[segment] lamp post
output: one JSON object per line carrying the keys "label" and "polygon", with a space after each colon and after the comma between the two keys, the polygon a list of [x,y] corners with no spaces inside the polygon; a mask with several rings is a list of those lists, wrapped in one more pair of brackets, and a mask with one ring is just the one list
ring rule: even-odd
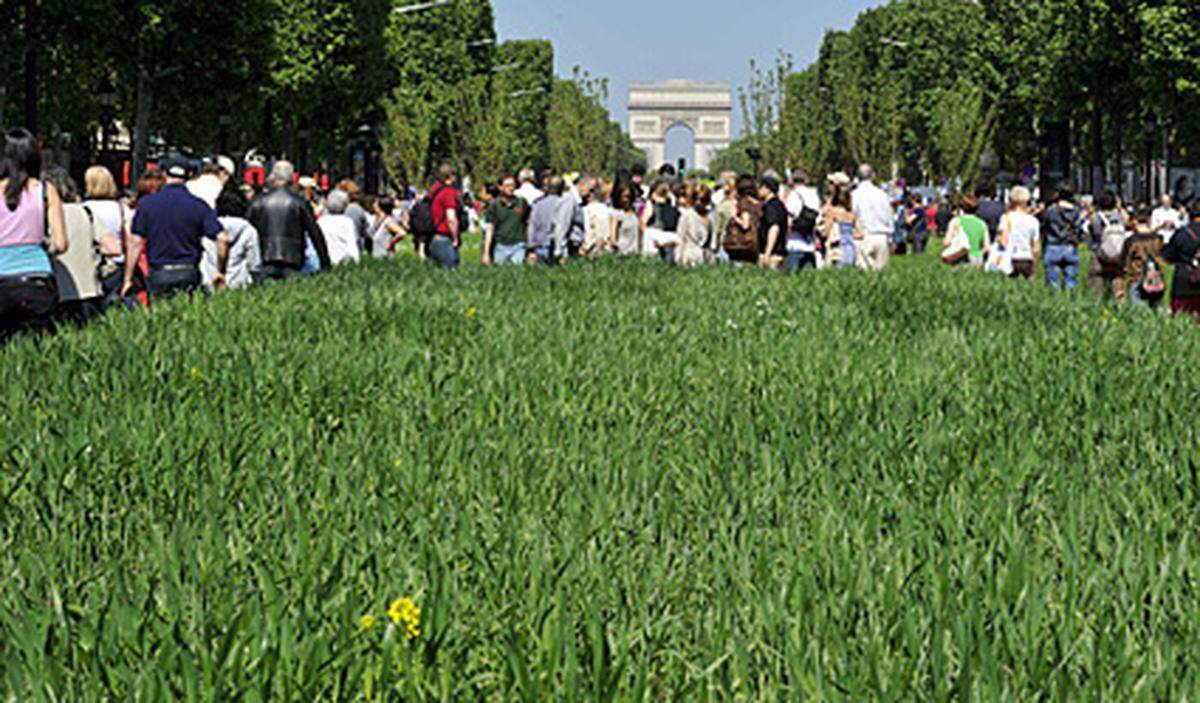
{"label": "lamp post", "polygon": [[746,149],[746,155],[754,162],[754,173],[756,179],[761,175],[760,170],[760,164],[762,157],[761,149],[757,147],[751,147]]}
{"label": "lamp post", "polygon": [[229,132],[233,122],[233,118],[230,111],[227,103],[223,108],[221,113],[218,117],[219,131],[219,150],[222,155],[227,153],[228,146]]}
{"label": "lamp post", "polygon": [[110,150],[110,133],[116,115],[115,111],[118,97],[116,89],[109,77],[105,76],[101,81],[97,90],[97,101],[101,109],[101,139],[100,152],[102,156]]}

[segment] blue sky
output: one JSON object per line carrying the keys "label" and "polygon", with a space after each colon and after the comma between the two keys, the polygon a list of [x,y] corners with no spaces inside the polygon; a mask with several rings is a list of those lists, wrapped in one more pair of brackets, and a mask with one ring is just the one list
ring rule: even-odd
{"label": "blue sky", "polygon": [[[558,74],[567,76],[575,64],[610,80],[611,99],[609,107],[616,119],[625,125],[625,101],[630,83],[659,81],[676,78],[727,83],[735,89],[748,83],[750,57],[770,65],[778,49],[794,54],[798,67],[814,61],[826,29],[850,27],[860,10],[883,4],[881,0],[612,0],[582,3],[577,0],[492,0],[500,39],[546,38],[554,42]],[[673,159],[691,139],[675,130],[668,135],[668,157]],[[735,107],[735,127],[740,128],[741,116]]]}

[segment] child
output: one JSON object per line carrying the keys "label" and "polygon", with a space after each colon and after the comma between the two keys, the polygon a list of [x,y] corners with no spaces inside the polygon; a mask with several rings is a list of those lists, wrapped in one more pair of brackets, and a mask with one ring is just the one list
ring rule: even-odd
{"label": "child", "polygon": [[1138,210],[1135,220],[1134,234],[1125,242],[1120,262],[1120,275],[1116,282],[1116,293],[1118,301],[1128,301],[1153,309],[1157,308],[1165,295],[1165,262],[1162,256],[1162,238],[1150,228],[1151,212],[1144,206]]}

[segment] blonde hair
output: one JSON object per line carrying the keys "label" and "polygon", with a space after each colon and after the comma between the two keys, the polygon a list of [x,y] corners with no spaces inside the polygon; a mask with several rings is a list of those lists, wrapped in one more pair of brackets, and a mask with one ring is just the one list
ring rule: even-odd
{"label": "blonde hair", "polygon": [[1028,206],[1032,199],[1032,195],[1029,189],[1019,185],[1012,188],[1009,194],[1009,201],[1014,206],[1023,207]]}
{"label": "blonde hair", "polygon": [[88,168],[85,174],[85,186],[88,197],[92,199],[115,199],[118,193],[116,184],[113,175],[106,167],[97,165]]}

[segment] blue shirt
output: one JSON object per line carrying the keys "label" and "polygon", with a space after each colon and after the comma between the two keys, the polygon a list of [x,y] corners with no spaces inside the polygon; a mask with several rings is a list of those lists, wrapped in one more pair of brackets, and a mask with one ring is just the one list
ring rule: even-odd
{"label": "blue shirt", "polygon": [[52,273],[51,263],[45,249],[38,245],[18,245],[14,246],[0,247],[0,276],[12,276],[34,274],[48,274]]}
{"label": "blue shirt", "polygon": [[139,201],[131,228],[133,234],[146,238],[147,242],[146,254],[149,265],[153,267],[185,265],[198,265],[203,253],[201,240],[205,237],[213,239],[224,229],[213,210],[203,201],[189,193],[183,185],[168,185],[157,193],[148,196]]}

